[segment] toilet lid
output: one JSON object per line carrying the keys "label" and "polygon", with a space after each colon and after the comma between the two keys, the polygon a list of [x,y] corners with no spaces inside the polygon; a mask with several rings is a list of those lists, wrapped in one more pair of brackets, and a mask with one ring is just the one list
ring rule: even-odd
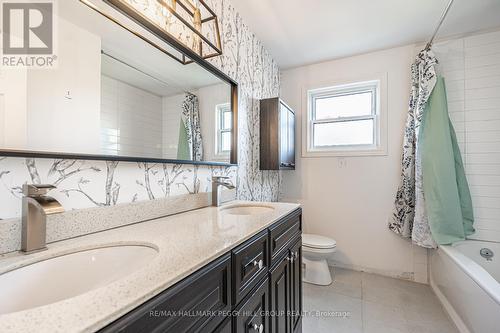
{"label": "toilet lid", "polygon": [[330,238],[318,235],[310,234],[302,234],[302,242],[303,246],[314,248],[323,249],[327,249],[336,247],[336,241]]}

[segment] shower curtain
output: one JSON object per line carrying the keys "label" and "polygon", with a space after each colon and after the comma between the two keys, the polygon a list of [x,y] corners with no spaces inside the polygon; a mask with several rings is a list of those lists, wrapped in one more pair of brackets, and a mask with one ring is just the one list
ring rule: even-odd
{"label": "shower curtain", "polygon": [[462,160],[455,133],[448,115],[446,93],[443,79],[437,77],[435,67],[437,61],[431,50],[422,50],[412,66],[412,86],[409,112],[406,125],[403,150],[402,179],[397,192],[394,211],[389,222],[389,228],[403,237],[411,238],[413,243],[426,248],[435,248],[439,244],[450,244],[466,237],[474,232],[472,202]]}
{"label": "shower curtain", "polygon": [[422,118],[426,104],[436,84],[437,79],[435,67],[437,60],[431,50],[423,50],[417,56],[411,68],[412,83],[408,115],[405,128],[403,149],[401,182],[396,195],[395,206],[389,222],[389,229],[403,237],[412,239],[413,243],[423,247],[434,248],[436,244],[432,237],[426,213],[422,181],[422,171],[420,155],[419,134]]}
{"label": "shower curtain", "polygon": [[430,229],[433,237],[438,244],[450,244],[464,239],[474,232],[473,224],[474,218],[471,197],[463,163],[455,132],[448,115],[446,93],[444,80],[440,76],[425,109],[421,126],[420,137],[423,183],[424,194]]}
{"label": "shower curtain", "polygon": [[203,157],[203,151],[201,129],[200,123],[199,104],[198,97],[195,95],[187,92],[182,105],[181,122],[178,149],[178,159],[198,161],[202,161]]}

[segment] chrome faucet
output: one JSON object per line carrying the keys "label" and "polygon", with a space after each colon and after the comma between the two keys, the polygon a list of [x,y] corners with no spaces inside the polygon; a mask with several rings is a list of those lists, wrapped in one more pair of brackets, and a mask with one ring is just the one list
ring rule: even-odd
{"label": "chrome faucet", "polygon": [[64,210],[60,203],[55,199],[46,195],[50,190],[57,188],[52,185],[44,185],[24,184],[23,187],[22,210],[22,242],[21,251],[28,253],[40,251],[46,249],[46,221],[47,215],[55,214],[64,212]]}
{"label": "chrome faucet", "polygon": [[228,179],[230,178],[228,177],[219,176],[215,176],[213,177],[212,178],[212,206],[218,207],[221,204],[220,199],[221,192],[220,191],[220,186],[223,186],[229,189],[234,189],[235,187],[234,185],[228,182],[224,182],[221,180]]}

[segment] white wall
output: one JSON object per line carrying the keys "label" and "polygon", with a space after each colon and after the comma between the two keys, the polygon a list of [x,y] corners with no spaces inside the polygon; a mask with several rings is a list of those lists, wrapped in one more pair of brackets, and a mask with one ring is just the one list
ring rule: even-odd
{"label": "white wall", "polygon": [[0,148],[17,149],[21,147],[26,147],[27,143],[27,70],[20,68],[9,69],[4,68],[0,70],[0,104],[2,102],[0,114]]}
{"label": "white wall", "polygon": [[177,159],[180,126],[182,109],[182,105],[185,98],[185,94],[174,95],[176,96],[163,97],[163,151],[165,158]]}
{"label": "white wall", "polygon": [[162,132],[162,98],[144,90],[132,86],[128,84],[107,76],[102,75],[101,130],[101,142],[103,152],[115,155],[132,156],[163,157]]}
{"label": "white wall", "polygon": [[[28,138],[27,147],[17,147],[21,149],[57,151],[75,153],[99,153],[100,104],[101,52],[101,38],[61,18],[58,22],[59,26],[59,40],[57,68],[44,70],[32,69],[28,70],[27,109],[27,128]],[[71,138],[71,145],[66,144],[67,138]],[[67,91],[70,95],[70,99],[66,98]]]}
{"label": "white wall", "polygon": [[[337,241],[337,252],[334,256],[334,263],[342,266],[410,279],[422,282],[427,282],[427,263],[426,250],[417,247],[393,233],[387,228],[388,219],[393,209],[394,197],[400,178],[403,131],[408,108],[410,81],[410,66],[413,59],[414,46],[408,46],[287,70],[282,73],[281,97],[297,112],[297,170],[283,172],[283,200],[297,200],[303,204],[305,232],[314,233],[331,237]],[[376,79],[382,73],[387,73],[388,83],[388,91],[387,110],[382,110],[388,113],[388,156],[301,158],[301,122],[307,108],[303,104],[302,87],[323,83],[327,86],[330,82],[373,75]]]}
{"label": "white wall", "polygon": [[463,38],[449,40],[436,44],[433,49],[440,62],[437,70],[445,77],[450,116],[454,125],[460,145],[473,200],[476,234],[472,237],[478,239],[500,241],[500,29],[499,31],[474,35]]}

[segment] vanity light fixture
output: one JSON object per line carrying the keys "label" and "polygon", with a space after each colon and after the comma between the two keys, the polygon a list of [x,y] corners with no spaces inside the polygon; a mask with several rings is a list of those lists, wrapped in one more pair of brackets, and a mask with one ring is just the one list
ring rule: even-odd
{"label": "vanity light fixture", "polygon": [[[79,1],[158,49],[181,63],[185,65],[192,63],[195,56],[203,59],[207,59],[222,55],[221,38],[217,14],[202,0],[146,0],[141,2],[133,0],[79,0]],[[131,25],[123,22],[120,18],[98,4],[100,2],[107,4],[158,37],[178,50],[181,54],[177,55],[161,46],[143,33],[138,31]]]}
{"label": "vanity light fixture", "polygon": [[[156,0],[161,7],[167,21],[165,25],[173,30],[167,32],[173,34],[177,34],[176,38],[182,43],[190,48],[201,57],[205,59],[217,56],[222,54],[221,41],[220,33],[217,16],[213,10],[202,0]],[[190,31],[189,35],[184,35],[175,29],[173,22],[179,22],[181,28],[186,26]],[[213,35],[214,41],[208,40],[209,35]],[[191,43],[186,38],[190,35]],[[207,35],[203,34],[209,31],[212,32]],[[193,62],[188,60],[186,63]]]}

